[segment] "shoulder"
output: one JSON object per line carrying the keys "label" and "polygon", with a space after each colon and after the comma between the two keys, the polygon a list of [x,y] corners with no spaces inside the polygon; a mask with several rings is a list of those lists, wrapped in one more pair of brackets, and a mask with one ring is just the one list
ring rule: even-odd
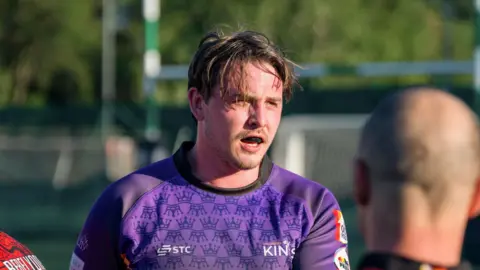
{"label": "shoulder", "polygon": [[9,251],[13,252],[12,253],[12,254],[17,251],[20,252],[24,253],[24,255],[25,255],[31,254],[31,251],[25,246],[11,236],[4,232],[0,231],[0,247],[2,247],[2,250]]}
{"label": "shoulder", "polygon": [[135,171],[121,179],[118,180],[108,186],[100,196],[95,205],[96,207],[103,208],[107,208],[111,209],[113,207],[121,211],[123,216],[136,201],[145,194],[166,182],[172,181],[178,174],[174,164],[172,158],[167,158]]}
{"label": "shoulder", "polygon": [[19,267],[19,262],[22,270],[24,266],[28,268],[27,262],[31,265],[35,265],[39,269],[45,269],[41,262],[38,259],[28,248],[5,232],[0,231],[0,269],[3,269],[4,266],[7,269],[18,269],[14,267]]}
{"label": "shoulder", "polygon": [[337,200],[332,192],[328,188],[317,182],[303,177],[290,171],[275,165],[272,171],[271,179],[270,180],[273,187],[279,192],[286,196],[292,196],[302,201],[314,217],[322,214],[330,209],[337,209],[339,208]]}
{"label": "shoulder", "polygon": [[27,254],[30,254],[31,252],[28,248],[24,246],[18,241],[11,236],[4,232],[0,231],[0,247],[4,250],[8,251],[15,252],[15,250],[19,250]]}
{"label": "shoulder", "polygon": [[273,186],[280,192],[286,195],[290,195],[305,199],[306,200],[310,200],[318,197],[322,198],[327,195],[332,194],[330,190],[318,182],[308,179],[276,165],[273,166],[272,172],[270,181]]}

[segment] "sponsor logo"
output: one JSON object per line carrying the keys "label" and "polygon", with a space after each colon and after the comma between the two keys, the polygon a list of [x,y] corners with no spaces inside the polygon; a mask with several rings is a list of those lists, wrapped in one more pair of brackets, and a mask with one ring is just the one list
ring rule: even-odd
{"label": "sponsor logo", "polygon": [[165,256],[169,254],[191,254],[193,251],[191,246],[181,246],[167,245],[163,245],[157,249],[157,256]]}
{"label": "sponsor logo", "polygon": [[350,270],[350,265],[349,261],[346,247],[343,247],[336,250],[334,257],[334,262],[338,270]]}
{"label": "sponsor logo", "polygon": [[333,213],[335,217],[336,222],[335,239],[339,242],[345,244],[347,244],[348,243],[346,227],[343,215],[340,210],[333,210]]}
{"label": "sponsor logo", "polygon": [[263,252],[264,256],[278,257],[281,256],[293,257],[295,254],[295,246],[290,244],[290,242],[286,241],[280,242],[265,243],[263,246]]}
{"label": "sponsor logo", "polygon": [[44,270],[45,268],[35,255],[28,255],[26,256],[12,259],[7,261],[1,262],[0,263],[0,269],[5,269],[2,267],[2,263],[6,270],[16,270],[20,269],[31,270]]}
{"label": "sponsor logo", "polygon": [[83,270],[84,266],[84,261],[78,257],[75,253],[73,253],[70,264],[70,270]]}

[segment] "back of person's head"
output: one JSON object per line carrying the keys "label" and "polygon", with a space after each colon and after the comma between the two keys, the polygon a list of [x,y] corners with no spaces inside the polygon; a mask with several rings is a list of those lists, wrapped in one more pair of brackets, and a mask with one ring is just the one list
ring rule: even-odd
{"label": "back of person's head", "polygon": [[365,124],[360,137],[355,172],[355,195],[361,218],[361,226],[368,246],[375,237],[385,232],[397,238],[407,237],[409,231],[444,232],[454,234],[462,238],[468,217],[475,216],[478,212],[478,183],[480,172],[480,140],[476,116],[461,100],[446,92],[436,89],[423,87],[401,91],[381,101]]}

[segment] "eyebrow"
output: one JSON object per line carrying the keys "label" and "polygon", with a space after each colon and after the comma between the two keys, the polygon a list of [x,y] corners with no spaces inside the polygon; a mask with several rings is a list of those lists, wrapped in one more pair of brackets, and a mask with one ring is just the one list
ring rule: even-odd
{"label": "eyebrow", "polygon": [[276,102],[280,102],[278,103],[282,102],[282,98],[274,97],[267,97],[267,101],[268,100]]}
{"label": "eyebrow", "polygon": [[[257,100],[258,98],[252,95],[246,94],[237,93],[230,96],[234,99],[252,100]],[[282,100],[282,98],[276,97],[267,97],[266,99],[270,101],[279,102],[283,101]]]}

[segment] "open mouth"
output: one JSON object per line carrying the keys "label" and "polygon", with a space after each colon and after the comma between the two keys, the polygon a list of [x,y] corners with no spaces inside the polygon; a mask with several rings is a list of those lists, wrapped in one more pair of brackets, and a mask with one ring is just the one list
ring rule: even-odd
{"label": "open mouth", "polygon": [[260,144],[264,142],[262,138],[260,137],[252,136],[248,136],[250,137],[246,137],[240,140],[244,143],[251,144]]}

